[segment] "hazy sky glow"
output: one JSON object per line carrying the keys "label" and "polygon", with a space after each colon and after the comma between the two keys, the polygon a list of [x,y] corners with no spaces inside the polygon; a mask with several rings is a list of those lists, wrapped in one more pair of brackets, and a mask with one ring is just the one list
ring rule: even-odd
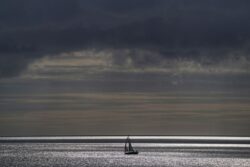
{"label": "hazy sky glow", "polygon": [[194,0],[84,0],[1,0],[0,5],[0,136],[60,135],[125,135],[129,134],[144,135],[227,135],[250,136],[250,13],[248,0],[210,0],[206,1]]}

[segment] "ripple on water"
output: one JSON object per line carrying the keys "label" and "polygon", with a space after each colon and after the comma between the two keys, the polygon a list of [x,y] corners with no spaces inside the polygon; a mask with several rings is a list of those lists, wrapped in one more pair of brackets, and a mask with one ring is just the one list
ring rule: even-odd
{"label": "ripple on water", "polygon": [[116,144],[109,143],[109,144],[98,143],[94,144],[40,144],[27,144],[0,144],[0,157],[1,167],[8,167],[12,166],[19,167],[37,167],[41,166],[80,167],[90,166],[92,167],[107,166],[111,167],[128,166],[155,167],[156,166],[178,166],[182,167],[187,166],[193,166],[197,167],[201,166],[212,167],[250,167],[250,150],[241,148],[237,149],[211,148],[173,148],[164,146],[141,144],[137,145],[139,150],[141,151],[139,155],[128,156],[123,154],[123,144],[116,143]]}

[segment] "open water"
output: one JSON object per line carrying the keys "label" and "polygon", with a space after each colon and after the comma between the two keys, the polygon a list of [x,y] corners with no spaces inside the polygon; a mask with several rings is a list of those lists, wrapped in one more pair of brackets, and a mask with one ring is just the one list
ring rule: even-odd
{"label": "open water", "polygon": [[3,167],[107,167],[126,167],[130,166],[147,167],[165,166],[168,167],[181,167],[185,166],[192,167],[198,167],[202,166],[207,167],[250,167],[250,148],[249,139],[240,140],[242,138],[232,139],[227,139],[215,138],[211,139],[199,138],[173,138],[155,138],[139,137],[134,139],[133,146],[140,152],[139,155],[124,155],[124,144],[121,139],[126,137],[101,138],[103,137],[82,138],[72,137],[65,138],[61,137],[55,138],[0,138],[0,166]]}

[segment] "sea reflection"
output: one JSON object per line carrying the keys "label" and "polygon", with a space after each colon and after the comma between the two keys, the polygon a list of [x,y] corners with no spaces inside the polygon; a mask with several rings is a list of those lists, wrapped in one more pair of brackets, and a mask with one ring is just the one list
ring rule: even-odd
{"label": "sea reflection", "polygon": [[54,166],[66,167],[70,166],[77,167],[81,166],[82,167],[89,166],[93,167],[106,166],[117,167],[122,166],[139,166],[144,167],[167,166],[200,166],[223,167],[233,166],[240,167],[249,167],[250,163],[250,147],[243,148],[241,147],[238,148],[234,147],[199,147],[199,145],[194,146],[192,145],[183,147],[183,144],[170,146],[169,144],[157,144],[135,143],[134,146],[140,151],[140,155],[124,155],[123,150],[123,143],[84,143],[86,144],[78,143],[39,143],[2,143],[0,146],[0,157],[1,167],[8,167],[12,166],[21,167]]}

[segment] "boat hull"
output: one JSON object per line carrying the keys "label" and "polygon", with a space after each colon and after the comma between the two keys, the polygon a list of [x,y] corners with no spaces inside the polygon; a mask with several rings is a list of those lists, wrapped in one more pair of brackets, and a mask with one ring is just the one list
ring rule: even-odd
{"label": "boat hull", "polygon": [[129,151],[124,153],[127,155],[134,155],[140,153],[137,151]]}

